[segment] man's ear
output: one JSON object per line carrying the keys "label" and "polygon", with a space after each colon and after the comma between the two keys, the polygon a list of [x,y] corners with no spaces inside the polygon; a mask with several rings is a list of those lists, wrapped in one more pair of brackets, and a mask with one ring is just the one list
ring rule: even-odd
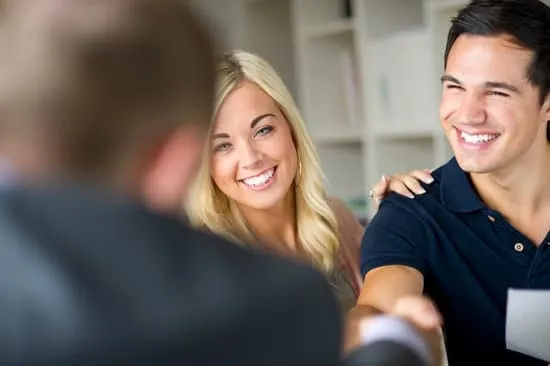
{"label": "man's ear", "polygon": [[196,127],[187,125],[179,128],[168,135],[161,141],[143,172],[141,190],[142,197],[152,209],[168,212],[179,213],[183,211],[183,201],[192,181],[195,177],[203,148],[205,134]]}
{"label": "man's ear", "polygon": [[544,119],[546,122],[546,137],[548,142],[550,142],[550,93],[548,93],[545,98],[544,100],[543,107]]}

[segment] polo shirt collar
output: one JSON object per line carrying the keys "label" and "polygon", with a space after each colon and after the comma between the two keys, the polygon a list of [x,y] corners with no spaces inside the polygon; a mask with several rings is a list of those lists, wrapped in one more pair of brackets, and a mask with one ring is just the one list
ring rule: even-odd
{"label": "polo shirt collar", "polygon": [[448,163],[443,166],[441,172],[440,195],[442,204],[453,211],[465,213],[472,212],[483,209],[485,206],[479,197],[474,188],[467,173],[462,170],[454,157]]}

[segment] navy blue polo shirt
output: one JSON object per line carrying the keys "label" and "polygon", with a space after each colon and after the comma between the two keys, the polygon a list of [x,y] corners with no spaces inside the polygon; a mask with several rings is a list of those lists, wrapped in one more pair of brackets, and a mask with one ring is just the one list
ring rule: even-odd
{"label": "navy blue polo shirt", "polygon": [[479,363],[481,355],[488,357],[493,365],[548,365],[520,354],[506,350],[505,339],[505,322],[508,288],[550,289],[550,233],[538,246],[504,220],[502,215],[486,206],[479,198],[467,174],[461,170],[454,158],[433,173],[434,183],[424,186],[427,192],[412,199],[392,193],[381,203],[379,210],[367,228],[362,241],[361,256],[362,275],[377,267],[387,265],[406,265],[419,270],[424,276],[424,292],[436,303],[444,318],[444,330],[450,366]]}

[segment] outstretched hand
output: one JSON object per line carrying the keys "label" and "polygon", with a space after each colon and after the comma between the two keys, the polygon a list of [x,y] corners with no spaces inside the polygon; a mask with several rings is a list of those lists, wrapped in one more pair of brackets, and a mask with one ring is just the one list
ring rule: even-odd
{"label": "outstretched hand", "polygon": [[[419,335],[423,338],[429,348],[429,352],[432,360],[432,365],[440,366],[446,363],[445,351],[441,329],[442,323],[442,318],[435,306],[429,299],[424,296],[407,296],[398,300],[392,309],[385,315],[396,316],[406,321],[414,327]],[[360,327],[362,336],[368,336],[371,326],[377,317],[369,317],[362,320]]]}

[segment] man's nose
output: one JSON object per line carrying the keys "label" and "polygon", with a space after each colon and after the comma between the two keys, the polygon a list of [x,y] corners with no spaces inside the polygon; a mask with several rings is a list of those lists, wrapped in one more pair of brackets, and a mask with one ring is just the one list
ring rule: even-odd
{"label": "man's nose", "polygon": [[464,125],[481,124],[485,122],[486,120],[485,102],[482,97],[473,93],[469,95],[465,95],[461,101],[459,108],[456,114],[457,118],[457,122]]}

